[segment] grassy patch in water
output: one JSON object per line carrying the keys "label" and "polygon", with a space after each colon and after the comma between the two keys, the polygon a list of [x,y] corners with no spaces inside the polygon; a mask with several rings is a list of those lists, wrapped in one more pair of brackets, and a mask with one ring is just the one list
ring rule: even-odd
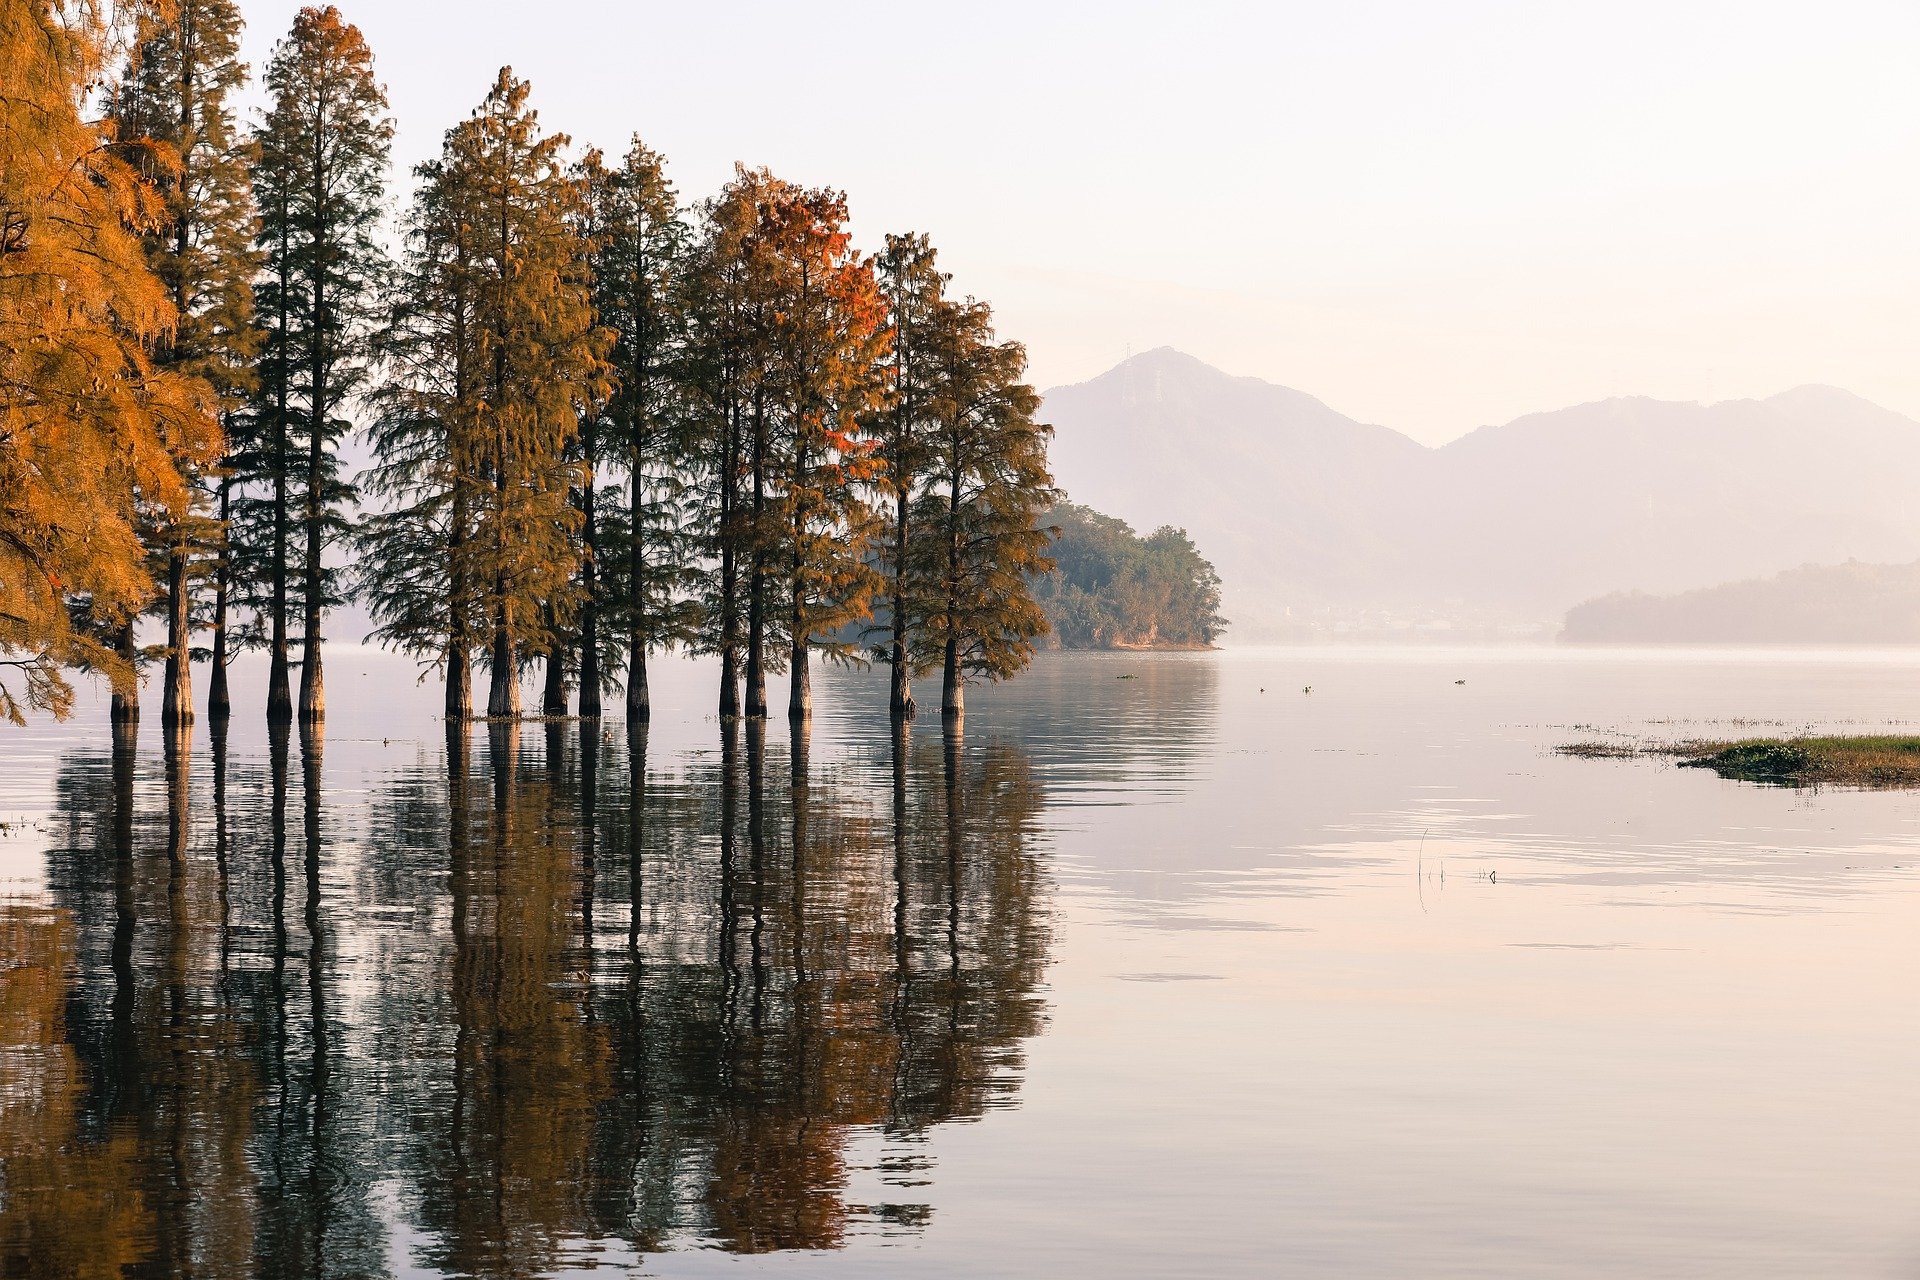
{"label": "grassy patch in water", "polygon": [[1748,739],[1733,741],[1695,741],[1672,744],[1633,744],[1615,741],[1576,742],[1556,748],[1558,753],[1584,758],[1678,757],[1681,767],[1710,769],[1725,778],[1773,785],[1884,788],[1920,787],[1920,736],[1894,735],[1810,736],[1782,739]]}
{"label": "grassy patch in water", "polygon": [[1590,759],[1616,759],[1637,758],[1650,753],[1650,749],[1629,742],[1607,741],[1585,741],[1560,745],[1554,749],[1559,754]]}
{"label": "grassy patch in water", "polygon": [[1786,785],[1831,785],[1881,788],[1920,787],[1920,737],[1889,735],[1802,737],[1783,740],[1756,739],[1737,742],[1687,744],[1682,767],[1710,768],[1723,777]]}

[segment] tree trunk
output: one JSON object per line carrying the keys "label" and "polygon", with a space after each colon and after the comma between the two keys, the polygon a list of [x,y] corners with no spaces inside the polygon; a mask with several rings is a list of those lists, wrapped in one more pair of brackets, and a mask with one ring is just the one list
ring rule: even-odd
{"label": "tree trunk", "polygon": [[788,714],[791,721],[809,721],[813,711],[809,665],[809,645],[804,639],[797,637],[792,642],[790,660],[790,698]]}
{"label": "tree trunk", "polygon": [[322,523],[318,488],[323,461],[322,437],[316,423],[310,443],[308,485],[306,504],[306,542],[303,580],[304,600],[302,672],[299,717],[303,723],[321,720],[325,715],[325,704],[321,644],[323,598],[322,541]]}
{"label": "tree trunk", "polygon": [[293,720],[293,706],[290,688],[290,662],[288,629],[289,525],[285,408],[283,401],[277,452],[274,507],[274,537],[271,568],[272,576],[271,656],[267,707],[269,724],[288,725]]}
{"label": "tree trunk", "polygon": [[890,718],[897,721],[911,721],[917,709],[910,689],[910,673],[903,639],[896,628],[890,659],[891,667]]}
{"label": "tree trunk", "polygon": [[216,566],[215,583],[215,609],[212,627],[212,654],[209,678],[208,718],[212,724],[221,725],[231,716],[231,706],[228,679],[227,625],[231,587],[232,565],[228,531],[231,517],[231,479],[223,476],[220,487],[221,546]]}
{"label": "tree trunk", "polygon": [[764,661],[764,631],[760,611],[759,593],[756,589],[750,607],[749,630],[746,677],[746,702],[745,713],[748,718],[766,718],[767,706]]}
{"label": "tree trunk", "polygon": [[321,471],[326,463],[326,376],[329,372],[323,326],[326,321],[326,288],[322,274],[313,277],[313,314],[315,325],[307,398],[307,553],[303,583],[305,615],[300,643],[300,721],[306,723],[326,717],[326,690],[321,664],[321,607],[324,603],[321,581]]}
{"label": "tree trunk", "polygon": [[565,717],[568,709],[565,672],[565,653],[563,644],[557,635],[557,618],[550,606],[547,611],[547,626],[550,638],[545,655],[545,675],[542,704],[542,715],[549,717]]}
{"label": "tree trunk", "polygon": [[602,715],[601,682],[598,657],[597,607],[589,603],[583,625],[581,645],[579,713],[582,718],[597,719]]}
{"label": "tree trunk", "polygon": [[135,622],[130,619],[118,629],[115,638],[115,646],[118,656],[133,672],[133,676],[124,690],[116,687],[112,695],[110,714],[111,723],[116,726],[136,726],[140,717],[139,675],[135,660]]}
{"label": "tree trunk", "polygon": [[739,641],[737,531],[738,483],[737,463],[739,429],[737,402],[730,402],[727,411],[721,470],[719,527],[721,570],[720,632],[721,678],[719,713],[723,722],[738,718],[740,711],[738,684],[738,645]]}
{"label": "tree trunk", "polygon": [[167,618],[168,652],[164,670],[162,724],[169,728],[192,725],[194,718],[191,694],[191,632],[189,612],[188,555],[185,543],[178,533],[168,556]]}
{"label": "tree trunk", "polygon": [[756,402],[752,451],[752,527],[749,596],[749,624],[747,670],[746,713],[749,718],[764,718],[767,714],[765,675],[765,609],[766,559],[762,545],[765,510],[766,425],[764,406]]}
{"label": "tree trunk", "polygon": [[[579,715],[586,719],[598,719],[601,714],[601,681],[599,655],[598,543],[596,513],[596,493],[592,474],[590,470],[583,492],[583,533],[585,552],[582,574],[584,583],[579,668]],[[586,446],[589,460],[595,456],[595,442],[590,430]]]}
{"label": "tree trunk", "polygon": [[644,724],[650,720],[650,696],[648,684],[647,657],[644,645],[636,633],[631,639],[628,675],[626,686],[626,717],[630,726]]}
{"label": "tree trunk", "polygon": [[909,537],[909,492],[907,484],[899,483],[895,493],[896,521],[891,608],[890,699],[890,717],[894,720],[912,720],[916,709],[911,693],[907,643],[906,580]]}
{"label": "tree trunk", "polygon": [[517,718],[520,713],[520,702],[514,643],[508,631],[503,607],[496,614],[491,656],[491,679],[487,715],[492,719]]}
{"label": "tree trunk", "polygon": [[276,208],[278,219],[277,277],[278,315],[274,337],[277,343],[273,365],[276,375],[275,383],[273,533],[270,561],[272,581],[270,668],[267,707],[269,725],[286,725],[294,718],[289,682],[288,622],[289,465],[290,379],[290,299],[292,291],[289,237],[290,217],[284,196]]}
{"label": "tree trunk", "polygon": [[719,700],[720,714],[723,720],[734,720],[740,717],[738,662],[736,647],[724,645],[721,656],[721,680]]}
{"label": "tree trunk", "polygon": [[944,718],[960,720],[964,715],[964,687],[961,676],[958,637],[949,633],[946,645],[943,679],[942,713]]}
{"label": "tree trunk", "polygon": [[300,721],[307,723],[323,720],[325,716],[325,703],[321,645],[319,637],[321,622],[318,608],[309,605],[307,626],[309,630],[303,641],[303,665],[301,686]]}
{"label": "tree trunk", "polygon": [[472,689],[471,652],[468,642],[460,635],[450,640],[447,654],[445,704],[445,718],[449,725],[449,733],[453,732],[451,726],[464,723],[472,718]]}
{"label": "tree trunk", "polygon": [[645,721],[630,723],[627,730],[628,752],[628,794],[627,801],[629,880],[628,925],[628,951],[630,957],[638,957],[645,882],[646,828],[646,774],[648,733]]}
{"label": "tree trunk", "polygon": [[321,623],[318,608],[308,606],[306,626],[309,630],[303,641],[303,657],[299,719],[304,723],[322,720],[325,716],[325,703],[321,645],[319,635]]}
{"label": "tree trunk", "polygon": [[[626,717],[629,725],[645,723],[650,717],[650,701],[647,677],[647,642],[642,623],[648,608],[645,554],[640,531],[642,504],[639,453],[637,443],[631,461],[630,519],[627,550],[628,572],[628,614],[627,637],[628,675],[626,685]],[[587,714],[583,700],[582,715]]]}
{"label": "tree trunk", "polygon": [[942,711],[944,720],[958,721],[964,715],[964,696],[960,663],[959,617],[961,550],[961,533],[959,521],[962,475],[956,442],[949,466],[946,531],[947,551],[947,578],[945,586],[945,640]]}

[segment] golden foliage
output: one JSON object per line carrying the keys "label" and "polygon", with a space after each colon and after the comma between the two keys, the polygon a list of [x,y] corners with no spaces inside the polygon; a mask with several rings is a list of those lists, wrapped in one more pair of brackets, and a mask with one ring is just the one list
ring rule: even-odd
{"label": "golden foliage", "polygon": [[[177,314],[163,286],[148,267],[140,235],[165,215],[157,196],[110,149],[109,129],[85,116],[86,102],[102,77],[109,33],[101,7],[86,0],[0,0],[0,280],[0,664],[25,672],[24,706],[66,715],[72,696],[60,666],[96,667],[125,689],[137,678],[130,666],[73,624],[68,605],[75,601],[98,622],[124,619],[138,612],[153,591],[134,524],[141,505],[184,515],[191,497],[180,468],[210,462],[221,443],[211,389],[199,378],[156,368],[150,351],[172,333]],[[23,699],[0,683],[0,715],[23,722]]]}

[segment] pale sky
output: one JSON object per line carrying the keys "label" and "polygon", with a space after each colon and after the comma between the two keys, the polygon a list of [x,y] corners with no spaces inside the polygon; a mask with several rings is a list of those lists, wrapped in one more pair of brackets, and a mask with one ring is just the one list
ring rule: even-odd
{"label": "pale sky", "polygon": [[[1299,387],[1346,413],[1436,444],[1485,423],[1621,393],[1700,401],[1765,395],[1806,382],[1830,382],[1920,418],[1920,3],[1612,0],[1604,4],[1409,0],[1213,3],[619,3],[612,0],[342,0],[342,11],[365,30],[394,103],[401,170],[437,149],[440,132],[475,106],[503,62],[531,81],[544,125],[615,152],[634,131],[666,155],[683,194],[709,194],[741,159],[800,182],[845,188],[866,245],[892,229],[930,232],[959,288],[994,302],[1003,334],[1026,341],[1040,387],[1091,378],[1132,352],[1169,344],[1226,369]],[[242,0],[256,70],[297,7],[285,0]]]}

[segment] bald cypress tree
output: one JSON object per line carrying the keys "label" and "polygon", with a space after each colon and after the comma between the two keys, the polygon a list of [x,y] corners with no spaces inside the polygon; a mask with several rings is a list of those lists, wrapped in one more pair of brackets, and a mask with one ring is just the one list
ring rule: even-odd
{"label": "bald cypress tree", "polygon": [[344,415],[365,380],[384,260],[376,234],[393,128],[384,91],[374,76],[372,55],[359,30],[331,6],[303,8],[270,60],[265,79],[271,102],[259,134],[254,192],[265,266],[257,289],[264,346],[257,379],[246,523],[264,581],[259,584],[272,653],[268,715],[282,723],[294,714],[289,691],[289,615],[297,600],[302,620],[300,718],[323,719],[322,619],[339,592],[324,555],[329,541],[341,535],[354,492],[338,466],[337,445],[352,425]]}
{"label": "bald cypress tree", "polygon": [[879,362],[886,351],[885,306],[871,266],[852,251],[845,196],[836,191],[787,188],[774,192],[761,216],[761,274],[771,294],[767,380],[774,428],[770,468],[778,522],[762,536],[776,541],[782,563],[790,718],[801,721],[812,714],[809,655],[815,646],[841,658],[852,651],[837,633],[868,616],[876,578],[868,556],[874,524],[862,496],[879,468],[872,442],[862,433],[882,392]]}
{"label": "bald cypress tree", "polygon": [[[693,489],[693,518],[707,565],[698,593],[703,617],[699,645],[720,658],[719,715],[727,720],[742,712],[740,681],[743,655],[750,649],[752,568],[760,526],[754,504],[756,410],[764,410],[765,315],[754,277],[754,254],[763,191],[773,180],[768,173],[740,168],[724,190],[701,207],[697,236],[681,277],[682,311],[686,319],[686,349],[682,364],[693,443],[688,460]],[[764,714],[764,684],[756,708],[749,693],[749,713]]]}
{"label": "bald cypress tree", "polygon": [[190,510],[189,476],[218,457],[217,405],[205,381],[153,359],[173,341],[177,313],[166,285],[153,273],[142,237],[167,224],[166,204],[115,149],[112,123],[89,117],[87,105],[105,77],[111,37],[102,5],[0,0],[0,59],[8,88],[0,99],[0,358],[0,674],[20,673],[18,685],[0,679],[0,717],[19,723],[28,708],[68,714],[72,694],[62,668],[89,667],[108,674],[115,692],[116,722],[137,714],[137,670],[102,634],[123,636],[131,649],[131,621],[153,596],[137,531],[142,506],[172,521]]}
{"label": "bald cypress tree", "polygon": [[472,718],[472,663],[483,637],[485,612],[478,524],[486,485],[482,459],[486,322],[481,303],[488,276],[480,247],[476,188],[448,170],[446,154],[415,169],[418,186],[405,224],[406,252],[379,345],[382,377],[373,397],[376,412],[368,434],[377,461],[366,483],[379,505],[362,534],[359,588],[376,624],[374,640],[433,662],[445,674],[445,718],[453,725]]}
{"label": "bald cypress tree", "polygon": [[694,641],[693,552],[686,516],[697,466],[684,376],[687,351],[687,298],[681,282],[690,248],[689,230],[661,157],[635,138],[617,167],[608,167],[596,152],[580,165],[588,204],[596,318],[609,335],[610,396],[582,426],[583,452],[596,472],[601,464],[626,472],[625,506],[601,512],[591,474],[583,496],[583,598],[580,634],[581,715],[599,714],[599,687],[622,661],[626,670],[626,716],[636,724],[651,717],[646,661],[653,650]]}
{"label": "bald cypress tree", "polygon": [[[252,328],[253,214],[247,177],[253,147],[236,130],[230,96],[245,83],[246,69],[237,56],[243,21],[233,0],[147,0],[136,9],[130,65],[113,98],[111,113],[122,152],[159,196],[164,212],[144,237],[148,260],[170,296],[176,316],[174,330],[157,352],[162,365],[205,380],[218,397],[222,416],[230,422],[249,387],[256,336]],[[209,707],[216,718],[227,714],[224,630],[229,582],[224,533],[229,491],[226,466],[196,475],[196,510],[155,529],[165,586],[166,653],[162,723],[175,726],[192,722],[191,680],[192,584],[208,554],[216,557],[215,649]],[[208,512],[209,487],[220,494],[219,509]]]}
{"label": "bald cypress tree", "polygon": [[1056,498],[1045,458],[1050,429],[1036,420],[1040,397],[1024,380],[1026,359],[1022,345],[996,339],[989,306],[970,299],[939,304],[926,337],[933,345],[938,378],[926,483],[913,504],[922,533],[911,545],[908,589],[924,622],[916,636],[916,666],[943,670],[942,716],[954,721],[964,715],[964,685],[972,678],[1004,679],[1023,669],[1032,658],[1032,643],[1048,626],[1030,588],[1030,578],[1052,568],[1046,552],[1052,536],[1036,519]]}
{"label": "bald cypress tree", "polygon": [[[708,579],[708,644],[722,656],[722,714],[767,715],[766,677],[785,669],[793,680],[788,709],[802,718],[810,712],[807,654],[817,646],[848,652],[832,632],[865,616],[873,580],[865,555],[869,526],[859,491],[875,465],[860,428],[881,388],[876,365],[884,350],[884,308],[871,271],[851,250],[844,195],[801,188],[762,169],[743,168],[703,212],[701,234],[688,271],[688,369],[707,449],[699,524],[712,531],[714,574]],[[734,681],[743,657],[745,685],[743,708]]]}
{"label": "bald cypress tree", "polygon": [[408,272],[387,344],[392,378],[382,390],[374,440],[384,460],[374,483],[395,505],[372,524],[365,583],[383,639],[447,664],[449,715],[463,702],[466,653],[482,648],[491,676],[488,717],[519,715],[519,669],[527,656],[550,651],[555,621],[571,621],[578,602],[579,513],[569,500],[584,475],[573,449],[580,423],[606,395],[605,336],[594,322],[580,186],[558,163],[565,136],[542,136],[524,83],[504,69],[474,115],[448,132],[440,159],[425,167],[411,222]]}
{"label": "bald cypress tree", "polygon": [[939,420],[936,414],[941,371],[935,325],[943,318],[948,276],[937,269],[936,253],[925,234],[888,235],[876,263],[888,310],[890,345],[884,368],[884,398],[870,430],[878,446],[879,473],[876,488],[881,498],[883,530],[879,537],[877,561],[882,575],[886,608],[885,643],[874,646],[873,657],[888,664],[890,674],[889,711],[894,720],[910,720],[917,710],[911,691],[914,637],[924,621],[922,596],[913,590],[911,569],[919,522],[912,518],[914,499],[926,482]]}

